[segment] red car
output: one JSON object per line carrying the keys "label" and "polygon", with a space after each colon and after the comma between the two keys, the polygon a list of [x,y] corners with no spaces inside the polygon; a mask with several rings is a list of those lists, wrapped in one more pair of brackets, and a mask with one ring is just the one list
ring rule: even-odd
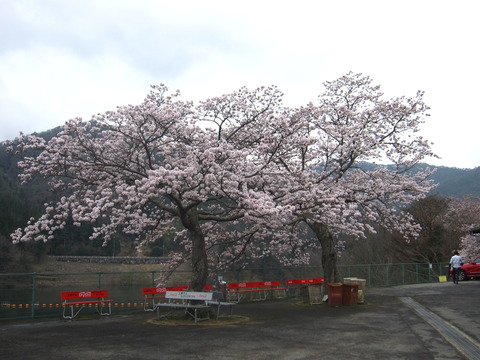
{"label": "red car", "polygon": [[[480,256],[479,256],[472,261],[461,266],[459,274],[459,281],[463,281],[472,278],[476,277],[480,277]],[[450,277],[451,275],[451,270],[450,272]]]}

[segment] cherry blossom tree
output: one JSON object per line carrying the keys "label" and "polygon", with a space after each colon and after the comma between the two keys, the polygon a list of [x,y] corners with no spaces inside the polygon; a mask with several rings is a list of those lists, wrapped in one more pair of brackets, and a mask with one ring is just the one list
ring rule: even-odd
{"label": "cherry blossom tree", "polygon": [[464,260],[464,262],[474,260],[476,257],[480,256],[480,237],[477,235],[466,234],[461,240],[461,248],[460,253],[461,255]]}
{"label": "cherry blossom tree", "polygon": [[[326,91],[319,99],[319,104],[293,109],[283,106],[281,93],[275,86],[251,91],[243,88],[231,94],[206,100],[197,105],[178,100],[179,93],[169,94],[165,86],[156,86],[141,105],[120,107],[116,110],[95,116],[89,121],[74,119],[66,123],[62,132],[48,142],[33,136],[25,136],[16,140],[17,150],[25,156],[21,162],[23,182],[38,175],[48,178],[52,189],[66,193],[58,202],[47,204],[45,214],[13,234],[14,241],[49,240],[70,216],[75,223],[89,222],[97,224],[91,237],[100,237],[107,241],[119,230],[137,236],[138,243],[157,239],[166,231],[175,231],[184,251],[169,255],[172,267],[189,258],[192,266],[192,288],[199,291],[205,285],[209,272],[224,267],[245,255],[256,256],[274,253],[283,260],[300,263],[308,261],[307,249],[321,245],[324,275],[328,282],[337,280],[336,264],[338,235],[345,234],[361,237],[373,231],[372,222],[406,233],[414,233],[418,230],[411,218],[401,210],[403,206],[422,197],[433,186],[429,180],[430,170],[412,172],[412,167],[427,156],[433,156],[429,143],[416,134],[428,110],[419,92],[415,97],[384,100],[378,86],[373,86],[369,77],[350,73],[334,81],[325,83]],[[299,233],[300,223],[306,223],[315,235],[316,243]],[[365,161],[391,164],[366,168]]]}
{"label": "cherry blossom tree", "polygon": [[[325,83],[326,92],[320,96],[318,105],[311,104],[299,110],[296,115],[309,125],[303,129],[311,142],[299,150],[299,154],[286,167],[290,175],[292,184],[280,200],[294,205],[296,217],[292,223],[306,222],[321,245],[324,276],[328,282],[339,280],[336,268],[338,239],[340,234],[352,235],[356,237],[365,237],[368,232],[376,232],[370,224],[374,223],[405,234],[418,234],[418,228],[410,215],[401,208],[422,197],[434,186],[428,177],[433,172],[429,169],[413,171],[414,166],[427,156],[434,156],[428,142],[417,134],[429,108],[423,103],[423,93],[419,92],[413,97],[402,97],[384,100],[379,86],[372,85],[372,80],[367,76],[350,73],[334,81]],[[365,161],[379,164],[369,168]]]}
{"label": "cherry blossom tree", "polygon": [[[107,243],[117,231],[136,235],[139,244],[158,238],[163,232],[173,229],[177,231],[177,241],[184,245],[185,251],[170,255],[172,269],[189,257],[192,268],[191,288],[201,290],[207,282],[209,259],[219,267],[236,260],[248,250],[261,253],[266,250],[255,243],[267,237],[269,231],[284,222],[290,205],[283,206],[274,201],[279,174],[278,158],[291,152],[291,144],[300,125],[282,105],[280,91],[275,88],[261,88],[251,92],[244,88],[234,93],[205,101],[195,108],[192,103],[178,101],[178,93],[169,96],[166,86],[159,86],[154,88],[142,104],[135,106],[123,106],[114,111],[94,116],[91,121],[85,122],[78,118],[68,121],[61,132],[48,142],[35,136],[27,136],[17,139],[17,151],[23,152],[24,158],[19,164],[23,171],[21,178],[25,183],[38,175],[47,178],[53,190],[66,192],[57,203],[47,204],[44,215],[13,234],[14,241],[47,240],[52,238],[56,230],[63,228],[67,219],[71,217],[75,223],[89,222],[97,224],[91,238],[102,237]],[[219,249],[222,249],[222,259],[218,258]]]}

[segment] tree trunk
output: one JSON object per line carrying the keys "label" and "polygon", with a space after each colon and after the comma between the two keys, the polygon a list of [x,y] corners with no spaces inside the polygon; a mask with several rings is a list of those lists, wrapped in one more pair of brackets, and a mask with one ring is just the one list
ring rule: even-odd
{"label": "tree trunk", "polygon": [[208,275],[208,263],[204,235],[201,229],[197,211],[194,207],[186,212],[182,218],[182,222],[189,232],[192,243],[192,252],[191,256],[192,266],[192,275],[191,282],[189,287],[194,291],[203,291],[207,281]]}
{"label": "tree trunk", "polygon": [[321,245],[322,251],[322,266],[324,273],[325,284],[332,283],[340,281],[337,269],[337,255],[335,247],[335,241],[333,237],[329,231],[327,226],[314,222],[309,221],[307,223],[314,233]]}

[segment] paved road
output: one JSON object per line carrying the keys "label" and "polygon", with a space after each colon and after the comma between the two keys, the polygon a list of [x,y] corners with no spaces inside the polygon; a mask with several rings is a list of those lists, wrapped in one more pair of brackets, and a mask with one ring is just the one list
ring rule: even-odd
{"label": "paved road", "polygon": [[[0,359],[16,360],[41,359],[55,360],[76,359],[211,359],[430,359],[475,359],[480,352],[480,281],[470,281],[459,284],[443,283],[404,286],[379,289],[367,289],[365,305],[333,308],[326,305],[300,306],[298,300],[290,299],[240,304],[235,307],[234,314],[241,316],[246,321],[233,324],[203,322],[196,325],[158,324],[153,313],[115,314],[110,317],[81,318],[72,322],[57,319],[0,323]],[[443,335],[447,336],[452,342],[447,341]]]}

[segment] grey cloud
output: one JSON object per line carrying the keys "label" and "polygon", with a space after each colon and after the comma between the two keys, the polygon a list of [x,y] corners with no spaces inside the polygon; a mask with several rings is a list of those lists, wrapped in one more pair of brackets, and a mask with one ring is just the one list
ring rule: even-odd
{"label": "grey cloud", "polygon": [[[97,6],[94,1],[82,7],[81,2],[60,2],[48,0],[26,3],[21,1],[16,5],[12,2],[0,3],[0,19],[3,32],[1,53],[17,50],[27,51],[36,46],[53,47],[73,54],[83,59],[93,60],[107,53],[119,58],[144,72],[167,81],[176,77],[195,63],[207,61],[212,53],[220,53],[235,59],[236,55],[254,54],[257,50],[252,42],[247,39],[252,36],[247,23],[242,23],[242,19],[216,19],[205,13],[191,14],[185,16],[168,8],[159,7],[151,8],[121,8]],[[18,5],[27,3],[27,8]],[[226,30],[226,22],[230,28]]]}

